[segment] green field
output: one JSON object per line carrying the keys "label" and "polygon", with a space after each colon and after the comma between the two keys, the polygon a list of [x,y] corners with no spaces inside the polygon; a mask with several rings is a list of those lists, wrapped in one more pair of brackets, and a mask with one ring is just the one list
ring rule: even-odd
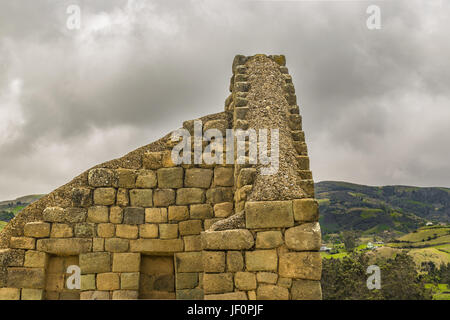
{"label": "green field", "polygon": [[408,242],[415,242],[426,241],[430,238],[437,237],[441,237],[446,235],[450,235],[450,227],[425,227],[417,230],[417,232],[413,232],[405,235],[399,238],[398,239],[398,240]]}
{"label": "green field", "polygon": [[0,222],[0,232],[7,224],[7,222],[1,221]]}
{"label": "green field", "polygon": [[450,300],[450,289],[447,284],[440,284],[436,285],[432,284],[427,284],[424,286],[428,289],[432,289],[433,293],[433,300]]}

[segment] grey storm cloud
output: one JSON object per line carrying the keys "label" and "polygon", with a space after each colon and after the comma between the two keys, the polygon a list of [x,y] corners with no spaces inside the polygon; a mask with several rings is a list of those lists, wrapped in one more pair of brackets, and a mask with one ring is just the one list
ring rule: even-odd
{"label": "grey storm cloud", "polygon": [[[368,1],[229,1],[207,0],[180,1],[98,0],[92,1],[17,0],[0,2],[0,180],[0,200],[26,194],[49,192],[91,166],[122,155],[181,126],[182,121],[223,110],[223,102],[227,96],[232,60],[235,54],[284,54],[297,91],[315,180],[343,180],[374,185],[389,184],[410,184],[424,186],[450,186],[450,135],[448,131],[450,120],[450,41],[450,5],[448,1],[393,1],[374,2],[381,7],[382,26],[381,30],[368,30],[366,25]],[[74,4],[81,7],[81,30],[67,30],[67,6]]]}

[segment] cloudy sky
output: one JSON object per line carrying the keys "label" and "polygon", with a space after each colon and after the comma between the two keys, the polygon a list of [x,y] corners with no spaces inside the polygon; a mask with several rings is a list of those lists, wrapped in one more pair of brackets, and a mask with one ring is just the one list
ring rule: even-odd
{"label": "cloudy sky", "polygon": [[[232,60],[235,54],[285,54],[298,96],[315,180],[342,180],[373,185],[400,184],[424,186],[450,186],[450,1],[429,0],[353,1],[291,1],[195,0],[189,1],[91,0],[87,1],[35,0],[0,0],[0,200],[32,193],[47,193],[95,164],[121,156],[181,126],[182,121],[223,110],[223,102],[227,96]],[[366,8],[375,3],[381,8],[381,30],[368,30]],[[77,4],[81,9],[81,28],[77,30],[67,29],[67,6]]]}

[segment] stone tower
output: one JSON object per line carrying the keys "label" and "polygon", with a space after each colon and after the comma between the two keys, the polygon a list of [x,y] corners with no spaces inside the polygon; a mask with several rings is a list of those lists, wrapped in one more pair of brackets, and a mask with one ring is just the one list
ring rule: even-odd
{"label": "stone tower", "polygon": [[[157,141],[133,151],[123,157],[95,166],[26,208],[10,222],[0,234],[0,299],[28,300],[57,299],[321,299],[321,259],[318,251],[321,243],[318,210],[302,124],[294,88],[283,56],[256,55],[249,57],[238,55],[233,62],[229,96],[225,102],[225,111],[182,123],[184,131],[194,136],[200,122],[201,135],[208,139],[207,132],[219,132],[225,146],[235,148],[237,140],[227,132],[254,133],[255,142],[244,141],[242,154],[235,151],[223,155],[223,163],[174,163],[171,150],[179,143],[169,134]],[[265,144],[269,146],[267,156],[272,158],[277,170],[267,173],[260,149]],[[200,152],[205,152],[214,144],[207,139],[200,142]],[[264,141],[264,128],[270,133]],[[277,150],[272,148],[275,141],[279,141]],[[269,135],[276,129],[278,136]]]}

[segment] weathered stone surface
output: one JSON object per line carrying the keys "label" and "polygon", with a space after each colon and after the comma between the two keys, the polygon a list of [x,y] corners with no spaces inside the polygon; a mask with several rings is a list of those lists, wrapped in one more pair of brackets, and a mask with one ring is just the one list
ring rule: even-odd
{"label": "weathered stone surface", "polygon": [[42,289],[35,289],[23,288],[21,294],[21,300],[43,300],[44,298],[44,290]]}
{"label": "weathered stone surface", "polygon": [[29,268],[13,267],[9,267],[8,270],[7,286],[15,288],[24,288],[43,289],[45,286],[45,272],[43,268]]}
{"label": "weathered stone surface", "polygon": [[168,216],[167,209],[165,208],[146,208],[145,211],[145,222],[150,223],[163,223],[168,221]]}
{"label": "weathered stone surface", "polygon": [[87,220],[88,222],[97,223],[107,223],[109,220],[109,208],[106,206],[93,206],[88,209],[88,215]]}
{"label": "weathered stone surface", "polygon": [[183,168],[179,167],[174,167],[172,168],[162,168],[157,170],[158,187],[161,188],[182,188],[183,186]]}
{"label": "weathered stone surface", "polygon": [[159,229],[157,224],[143,224],[139,226],[139,236],[142,238],[157,238],[159,233]]}
{"label": "weathered stone surface", "polygon": [[20,300],[20,292],[21,290],[17,288],[0,288],[0,300]]}
{"label": "weathered stone surface", "polygon": [[136,240],[130,240],[130,251],[134,252],[151,253],[165,253],[178,252],[183,251],[183,243],[182,239],[172,239],[168,240],[154,239],[140,239]]}
{"label": "weathered stone surface", "polygon": [[185,187],[208,188],[210,187],[213,173],[212,169],[192,168],[190,169],[186,169],[185,176]]}
{"label": "weathered stone surface", "polygon": [[115,181],[115,176],[114,171],[109,169],[103,168],[97,168],[89,171],[88,176],[88,182],[90,186],[95,187],[108,187],[113,186],[113,185]]}
{"label": "weathered stone surface", "polygon": [[96,275],[94,274],[84,274],[86,275],[81,275],[81,290],[95,290],[96,288]]}
{"label": "weathered stone surface", "polygon": [[176,299],[183,300],[203,300],[204,296],[203,290],[202,289],[195,288],[195,289],[176,290]]}
{"label": "weathered stone surface", "polygon": [[277,271],[278,261],[277,250],[256,250],[254,251],[249,251],[245,252],[247,270],[252,271]]}
{"label": "weathered stone surface", "polygon": [[123,213],[123,223],[126,224],[134,225],[139,224],[143,224],[145,220],[145,212],[144,208],[134,207],[125,207]]}
{"label": "weathered stone surface", "polygon": [[120,280],[119,275],[120,274],[111,272],[109,273],[101,273],[97,274],[97,280],[96,278],[97,285],[97,289],[100,290],[104,291],[115,290],[120,289]]}
{"label": "weathered stone surface", "polygon": [[275,248],[283,244],[283,237],[281,232],[279,231],[266,231],[262,232],[258,232],[257,234],[256,241],[256,248],[264,249],[268,249]]}
{"label": "weathered stone surface", "polygon": [[261,201],[257,202],[246,202],[245,207],[246,223],[246,227],[250,229],[257,228],[287,227],[294,226],[294,223],[292,205],[292,201]]}
{"label": "weathered stone surface", "polygon": [[75,237],[82,238],[91,238],[95,236],[95,226],[97,226],[93,223],[78,223],[80,224],[76,224],[74,230]]}
{"label": "weathered stone surface", "polygon": [[170,205],[175,204],[175,191],[172,189],[157,189],[156,191],[155,189],[153,196],[153,200],[154,206],[159,207],[166,207]]}
{"label": "weathered stone surface", "polygon": [[141,257],[139,253],[114,253],[113,256],[113,264],[112,271],[115,272],[139,272],[140,270],[140,265]]}
{"label": "weathered stone surface", "polygon": [[96,188],[94,191],[94,204],[99,205],[111,205],[115,204],[116,196],[116,189],[112,188]]}
{"label": "weathered stone surface", "polygon": [[184,289],[191,289],[197,287],[198,283],[198,273],[177,273],[176,276],[176,286],[177,290]]}
{"label": "weathered stone surface", "polygon": [[144,169],[158,169],[162,167],[162,152],[145,152],[142,159],[143,165]]}
{"label": "weathered stone surface", "polygon": [[42,214],[44,221],[55,222],[64,222],[65,220],[65,218],[64,209],[59,207],[46,207],[42,213]]}
{"label": "weathered stone surface", "polygon": [[256,277],[254,273],[248,272],[237,272],[235,275],[234,279],[236,288],[242,290],[246,291],[251,290],[255,290],[257,287]]}
{"label": "weathered stone surface", "polygon": [[299,166],[300,170],[310,170],[309,161],[309,157],[307,156],[297,156],[296,159]]}
{"label": "weathered stone surface", "polygon": [[155,188],[157,185],[157,177],[155,172],[151,170],[140,170],[138,174],[136,180],[136,188]]}
{"label": "weathered stone surface", "polygon": [[25,256],[24,267],[35,268],[46,268],[46,267],[48,260],[48,256],[46,253],[38,251],[34,251],[28,250],[30,251],[26,251]]}
{"label": "weathered stone surface", "polygon": [[24,225],[24,235],[27,237],[32,237],[39,238],[48,237],[50,233],[50,225],[49,223],[41,222],[30,222]]}
{"label": "weathered stone surface", "polygon": [[83,187],[77,187],[72,189],[72,195],[71,193],[72,199],[72,206],[75,207],[88,207],[92,205],[92,202],[91,189]]}
{"label": "weathered stone surface", "polygon": [[184,245],[184,250],[187,251],[198,251],[202,250],[201,243],[201,236],[199,235],[193,235],[191,236],[185,236],[183,237]]}
{"label": "weathered stone surface", "polygon": [[247,300],[247,296],[245,292],[239,291],[235,291],[237,292],[233,292],[221,294],[213,294],[207,295],[203,298],[206,300]]}
{"label": "weathered stone surface", "polygon": [[247,201],[248,196],[249,196],[252,191],[253,187],[252,185],[246,185],[236,190],[235,199],[238,201]]}
{"label": "weathered stone surface", "polygon": [[229,272],[233,272],[242,271],[244,268],[244,262],[242,253],[238,251],[228,251],[227,254],[227,261],[226,259],[227,265],[227,271]]}
{"label": "weathered stone surface", "polygon": [[202,244],[203,248],[211,250],[239,250],[250,249],[254,244],[254,239],[252,234],[248,230],[244,229],[233,229],[235,230],[214,231],[210,231],[202,232],[201,236],[202,238]]}
{"label": "weathered stone surface", "polygon": [[224,272],[225,270],[225,252],[219,251],[203,251],[202,257],[203,261],[203,266],[204,272]]}
{"label": "weathered stone surface", "polygon": [[203,270],[202,256],[202,252],[183,252],[181,253],[176,253],[175,256],[176,266],[177,272],[202,272]]}
{"label": "weathered stone surface", "polygon": [[114,206],[110,208],[109,219],[110,222],[115,224],[119,224],[122,223],[123,219],[123,210],[122,208],[117,206]]}
{"label": "weathered stone surface", "polygon": [[221,293],[232,292],[234,288],[233,281],[233,273],[223,273],[215,274],[205,273],[203,276],[203,283],[204,293],[207,294]]}
{"label": "weathered stone surface", "polygon": [[286,288],[274,285],[264,284],[265,285],[260,285],[257,290],[257,299],[260,300],[288,300],[289,298],[289,290]]}
{"label": "weathered stone surface", "polygon": [[178,224],[159,224],[159,235],[160,239],[174,239],[178,238]]}
{"label": "weathered stone surface", "polygon": [[205,219],[204,222],[204,230],[209,230],[213,224],[214,225],[217,222],[222,220],[222,218],[214,218],[210,219]]}
{"label": "weathered stone surface", "polygon": [[222,136],[225,136],[226,132],[226,130],[228,127],[228,121],[223,119],[219,119],[215,120],[210,120],[206,122],[205,123],[203,129],[204,132],[211,129],[215,129],[219,130]]}
{"label": "weathered stone surface", "polygon": [[112,296],[112,300],[134,300],[138,299],[139,293],[137,290],[114,290]]}
{"label": "weathered stone surface", "polygon": [[285,236],[286,246],[290,249],[298,251],[319,251],[321,244],[321,232],[320,228],[319,223],[316,222],[312,223],[305,223],[296,227],[289,228],[285,232]]}
{"label": "weathered stone surface", "polygon": [[115,233],[115,225],[111,223],[102,223],[97,225],[97,235],[100,237],[105,238],[109,238],[114,237]]}
{"label": "weathered stone surface", "polygon": [[11,237],[10,240],[10,245],[9,243],[10,248],[15,249],[31,249],[31,250],[35,248],[36,240],[36,239],[28,237]]}
{"label": "weathered stone surface", "polygon": [[110,239],[105,239],[105,250],[111,252],[124,252],[128,251],[129,245],[129,240],[125,239],[117,238],[108,238]]}
{"label": "weathered stone surface", "polygon": [[128,189],[123,188],[119,188],[117,192],[116,201],[116,205],[119,206],[124,207],[129,205],[129,193]]}
{"label": "weathered stone surface", "polygon": [[138,235],[138,230],[139,232],[138,226],[134,225],[127,225],[121,224],[116,226],[116,235],[118,238],[131,239],[137,239]]}
{"label": "weathered stone surface", "polygon": [[53,223],[51,229],[50,237],[55,238],[68,238],[73,237],[73,229],[70,225],[61,223]]}
{"label": "weathered stone surface", "polygon": [[321,278],[322,264],[321,258],[319,252],[288,252],[280,254],[279,269],[279,275],[283,277],[293,278],[297,279],[318,280]]}
{"label": "weathered stone surface", "polygon": [[125,188],[134,188],[136,184],[136,174],[135,170],[119,168],[115,170],[116,176],[116,180],[117,184],[115,185],[116,187]]}
{"label": "weathered stone surface", "polygon": [[69,207],[65,209],[65,211],[64,216],[65,220],[60,222],[71,223],[77,223],[84,222],[86,221],[87,213],[87,209],[85,208],[81,208]]}
{"label": "weathered stone surface", "polygon": [[296,221],[313,222],[318,221],[319,215],[318,204],[316,200],[311,198],[304,199],[299,199],[293,200],[293,204],[294,218]]}
{"label": "weathered stone surface", "polygon": [[234,196],[232,188],[226,187],[218,187],[214,188],[211,188],[206,191],[206,198],[208,203],[217,204],[217,203],[228,202],[232,202],[233,200],[233,196]]}
{"label": "weathered stone surface", "polygon": [[179,222],[179,229],[180,235],[197,235],[201,233],[202,231],[202,221],[200,220],[186,220],[188,221],[183,221]]}
{"label": "weathered stone surface", "polygon": [[83,253],[88,252],[92,250],[92,239],[68,238],[61,239],[41,239],[37,241],[37,250],[45,252],[52,254],[64,256],[73,255],[77,255]]}
{"label": "weathered stone surface", "polygon": [[244,168],[240,170],[238,177],[237,183],[237,187],[239,188],[246,185],[252,185],[254,180],[257,173],[257,172],[255,168]]}
{"label": "weathered stone surface", "polygon": [[286,59],[284,55],[270,55],[272,56],[268,56],[279,65],[281,66],[285,66],[286,64]]}
{"label": "weathered stone surface", "polygon": [[111,271],[111,254],[108,252],[91,252],[89,253],[83,253],[79,255],[79,264],[82,274],[102,273]]}
{"label": "weathered stone surface", "polygon": [[200,219],[204,220],[205,219],[212,218],[213,216],[213,210],[211,205],[209,204],[192,204],[194,205],[190,205],[190,218],[193,219]]}
{"label": "weathered stone surface", "polygon": [[[162,152],[162,164],[164,168],[167,168],[174,167],[177,165],[173,162],[172,157],[171,150],[166,150]],[[174,144],[170,146],[174,146],[177,144]],[[170,141],[169,144],[171,143]]]}
{"label": "weathered stone surface", "polygon": [[110,293],[107,291],[86,291],[80,293],[80,300],[109,300],[110,298]]}
{"label": "weathered stone surface", "polygon": [[320,281],[308,280],[294,280],[292,284],[291,295],[293,300],[322,300],[322,293]]}
{"label": "weathered stone surface", "polygon": [[246,119],[246,116],[249,110],[249,108],[247,107],[238,107],[234,108],[234,113],[235,119],[244,120]]}
{"label": "weathered stone surface", "polygon": [[276,284],[278,279],[278,275],[277,273],[267,272],[258,272],[256,277],[259,284],[260,283],[265,283],[272,284]]}
{"label": "weathered stone surface", "polygon": [[[304,155],[305,157],[308,153],[307,152],[307,147],[306,143],[298,141],[293,141],[294,147],[299,155]],[[308,170],[303,170],[306,171],[310,171]]]}
{"label": "weathered stone surface", "polygon": [[302,180],[298,181],[298,183],[299,187],[303,190],[308,197],[313,198],[314,198],[314,182],[311,178],[310,180]]}
{"label": "weathered stone surface", "polygon": [[129,191],[130,197],[130,202],[131,206],[138,207],[152,207],[153,205],[153,193],[152,189],[133,189]]}
{"label": "weathered stone surface", "polygon": [[234,172],[232,167],[216,167],[214,170],[214,186],[217,186],[230,187],[234,185]]}
{"label": "weathered stone surface", "polygon": [[[23,266],[24,260],[24,250],[17,249],[13,249],[9,248],[10,249],[0,249],[0,266],[4,267]],[[0,285],[1,283],[1,275],[0,277]],[[0,270],[0,275],[1,273],[1,268]]]}
{"label": "weathered stone surface", "polygon": [[277,285],[282,287],[289,288],[287,289],[291,288],[292,284],[292,279],[288,278],[280,277],[279,278],[277,282]]}
{"label": "weathered stone surface", "polygon": [[230,216],[232,214],[233,210],[233,203],[231,202],[222,202],[224,203],[219,203],[214,205],[214,216],[218,218],[226,218]]}
{"label": "weathered stone surface", "polygon": [[120,277],[120,281],[121,289],[130,290],[139,290],[140,273],[138,272],[133,272],[131,273],[122,273]]}
{"label": "weathered stone surface", "polygon": [[187,206],[170,206],[168,209],[168,217],[169,221],[181,221],[189,219],[189,211]]}
{"label": "weathered stone surface", "polygon": [[192,204],[203,203],[205,199],[205,193],[203,189],[199,188],[182,188],[177,190],[176,199],[176,204],[179,205],[185,205]]}
{"label": "weathered stone surface", "polygon": [[105,239],[101,238],[93,238],[93,246],[92,251],[95,252],[100,252],[105,251],[104,242],[105,244]]}

